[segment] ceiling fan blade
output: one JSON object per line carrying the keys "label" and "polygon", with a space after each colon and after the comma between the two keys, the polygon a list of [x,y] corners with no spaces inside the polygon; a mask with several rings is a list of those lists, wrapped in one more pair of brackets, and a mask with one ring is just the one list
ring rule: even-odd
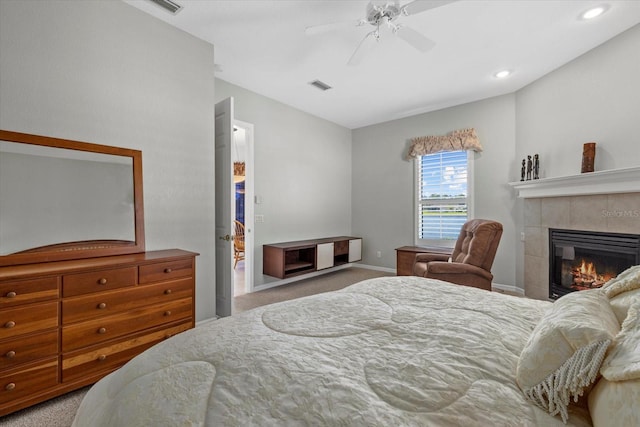
{"label": "ceiling fan blade", "polygon": [[435,46],[435,42],[409,27],[403,26],[397,30],[396,35],[421,52],[427,52]]}
{"label": "ceiling fan blade", "polygon": [[309,26],[305,28],[305,35],[310,36],[326,33],[327,32],[344,28],[362,26],[367,21],[361,20],[351,20],[347,21],[335,22],[317,25]]}
{"label": "ceiling fan blade", "polygon": [[376,30],[370,32],[363,38],[350,58],[347,64],[351,66],[354,66],[359,64],[366,53],[373,45],[377,38],[376,34]]}
{"label": "ceiling fan blade", "polygon": [[419,13],[458,1],[459,0],[415,0],[401,7],[401,11],[406,15],[413,15]]}

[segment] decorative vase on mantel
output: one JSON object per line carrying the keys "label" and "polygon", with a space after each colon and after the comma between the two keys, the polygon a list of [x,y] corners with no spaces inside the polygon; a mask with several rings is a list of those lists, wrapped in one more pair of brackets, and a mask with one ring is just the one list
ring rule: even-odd
{"label": "decorative vase on mantel", "polygon": [[584,143],[583,147],[582,164],[581,173],[586,173],[595,171],[594,170],[595,157],[596,143],[594,142]]}

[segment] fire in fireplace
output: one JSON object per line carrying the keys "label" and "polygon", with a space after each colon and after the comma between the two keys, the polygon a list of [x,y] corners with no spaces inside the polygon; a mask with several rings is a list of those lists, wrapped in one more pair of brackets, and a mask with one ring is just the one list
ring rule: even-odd
{"label": "fire in fireplace", "polygon": [[582,259],[579,264],[571,267],[571,276],[569,279],[570,287],[575,290],[582,290],[601,287],[605,283],[616,276],[617,272],[611,270],[603,274],[598,274],[595,263],[586,261]]}
{"label": "fire in fireplace", "polygon": [[640,264],[640,235],[569,230],[550,229],[550,270],[549,293],[550,298],[556,299],[570,292],[598,288],[621,272],[633,265]]}

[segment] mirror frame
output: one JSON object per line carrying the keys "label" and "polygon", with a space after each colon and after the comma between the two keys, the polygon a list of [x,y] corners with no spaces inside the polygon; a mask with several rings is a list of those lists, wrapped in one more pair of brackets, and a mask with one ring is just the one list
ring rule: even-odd
{"label": "mirror frame", "polygon": [[128,157],[132,158],[133,174],[134,199],[135,241],[107,240],[93,240],[55,244],[26,250],[11,254],[0,255],[0,266],[4,266],[39,263],[44,262],[80,259],[145,252],[144,221],[142,165],[142,151],[56,138],[22,133],[4,130],[0,130],[0,140],[35,145]]}

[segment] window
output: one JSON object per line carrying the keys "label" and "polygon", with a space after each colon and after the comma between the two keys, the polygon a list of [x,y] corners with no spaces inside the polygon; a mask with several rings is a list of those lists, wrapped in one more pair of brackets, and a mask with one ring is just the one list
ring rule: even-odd
{"label": "window", "polygon": [[430,154],[421,156],[416,159],[417,176],[417,221],[416,244],[444,246],[453,246],[459,234],[461,227],[470,216],[470,178],[471,155],[464,151],[453,151]]}

